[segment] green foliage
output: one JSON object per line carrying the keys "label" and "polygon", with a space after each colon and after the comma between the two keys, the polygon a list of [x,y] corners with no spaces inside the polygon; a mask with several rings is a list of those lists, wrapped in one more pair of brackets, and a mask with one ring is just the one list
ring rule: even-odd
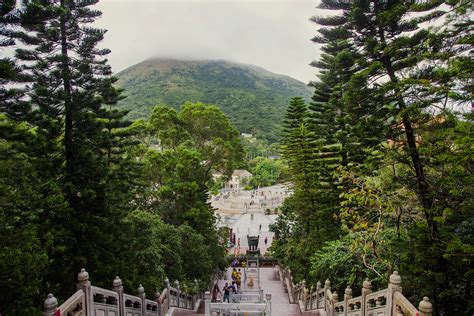
{"label": "green foliage", "polygon": [[[282,206],[283,213],[272,228],[279,238],[271,246],[272,253],[292,270],[298,280],[315,280],[329,278],[340,289],[348,282],[357,290],[363,277],[367,277],[380,286],[385,286],[389,274],[396,270],[402,274],[404,293],[413,303],[419,301],[423,295],[429,296],[434,304],[436,315],[461,314],[472,312],[472,203],[472,114],[463,115],[463,106],[472,101],[472,87],[466,80],[466,75],[472,74],[472,64],[466,57],[472,50],[472,42],[468,39],[472,24],[468,16],[472,11],[472,5],[465,2],[354,1],[349,4],[328,0],[319,6],[333,11],[335,15],[312,19],[321,27],[313,41],[322,45],[323,54],[312,64],[320,69],[319,81],[313,83],[315,93],[306,115],[297,117],[291,105],[287,113],[297,124],[288,124],[283,141],[283,156],[289,163],[294,195]],[[443,26],[427,28],[425,23],[443,16]]]}
{"label": "green foliage", "polygon": [[310,91],[305,84],[291,78],[274,74],[257,67],[221,61],[196,61],[151,59],[129,68],[118,74],[120,87],[124,88],[128,97],[119,104],[121,109],[125,109],[130,111],[129,117],[133,119],[148,117],[153,107],[159,104],[165,104],[177,109],[185,102],[202,102],[208,104],[215,104],[225,113],[240,132],[250,133],[270,143],[278,141],[284,107],[292,95],[300,95],[309,99]]}
{"label": "green foliage", "polygon": [[194,148],[202,155],[203,162],[206,172],[205,177],[210,176],[211,170],[221,171],[230,176],[236,165],[240,164],[243,158],[243,149],[237,131],[230,122],[223,112],[219,110],[216,106],[199,103],[192,103],[188,102],[182,105],[179,113],[172,109],[165,106],[159,106],[154,108],[150,121],[151,126],[153,131],[155,131],[162,147],[175,150],[181,145],[183,145]]}
{"label": "green foliage", "polygon": [[272,159],[257,157],[249,162],[250,170],[253,176],[250,181],[250,183],[254,188],[274,185],[278,183],[282,183],[288,180],[287,168],[282,160],[278,159]]}
{"label": "green foliage", "polygon": [[[280,143],[275,143],[269,144],[265,141],[254,137],[241,137],[241,142],[246,153],[247,162],[259,157],[272,158],[278,158]],[[242,166],[243,169],[247,168],[247,166]]]}
{"label": "green foliage", "polygon": [[165,224],[158,215],[147,212],[137,210],[128,214],[123,220],[124,233],[127,237],[122,248],[123,254],[127,254],[121,260],[121,264],[116,272],[121,278],[123,282],[125,290],[129,293],[133,293],[138,284],[142,284],[148,293],[152,293],[163,286],[165,277],[165,268],[170,268],[166,270],[170,277],[177,277],[182,274],[180,262],[180,258],[177,252],[173,251],[175,247],[179,245],[179,237],[174,228]]}
{"label": "green foliage", "polygon": [[364,279],[368,277],[372,280],[375,275],[365,275],[367,271],[361,261],[352,251],[351,247],[352,243],[350,237],[347,236],[342,239],[331,241],[311,256],[311,266],[310,279],[313,283],[319,281],[330,280],[332,288],[337,289],[343,289],[347,286],[351,286],[354,296],[359,295],[358,290]]}
{"label": "green foliage", "polygon": [[[37,140],[34,130],[29,129],[26,124],[17,124],[1,113],[0,118],[0,173],[2,177],[0,184],[0,234],[1,238],[0,259],[0,288],[4,294],[0,296],[0,304],[2,312],[7,311],[12,315],[29,314],[33,313],[40,302],[35,293],[42,284],[43,271],[47,268],[49,258],[46,249],[42,246],[44,239],[48,240],[50,236],[41,236],[41,219],[48,210],[47,201],[43,200],[42,192],[39,188],[41,181],[34,167],[34,163],[28,149]],[[53,201],[54,197],[50,196],[49,201]]]}
{"label": "green foliage", "polygon": [[[106,32],[89,26],[101,13],[90,8],[96,1],[79,4],[75,1],[26,1],[22,11],[13,11],[14,1],[2,1],[0,23],[0,46],[13,45],[15,39],[23,42],[13,59],[0,59],[0,175],[0,237],[2,244],[0,251],[0,314],[5,315],[37,315],[48,292],[53,293],[62,302],[73,293],[78,271],[83,267],[89,272],[94,285],[109,288],[113,277],[119,274],[127,291],[134,292],[139,283],[143,284],[149,294],[161,289],[165,277],[183,281],[183,288],[196,289],[194,278],[202,291],[216,270],[224,266],[224,250],[218,243],[214,213],[207,203],[211,168],[229,169],[243,157],[237,131],[216,107],[202,104],[185,104],[180,114],[173,111],[157,113],[152,120],[131,122],[124,120],[126,113],[116,109],[116,105],[122,98],[121,91],[113,87],[115,80],[105,58],[109,50],[96,48]],[[28,82],[28,90],[6,88],[21,82]],[[171,133],[174,126],[184,137]],[[169,126],[168,134],[159,127]]]}

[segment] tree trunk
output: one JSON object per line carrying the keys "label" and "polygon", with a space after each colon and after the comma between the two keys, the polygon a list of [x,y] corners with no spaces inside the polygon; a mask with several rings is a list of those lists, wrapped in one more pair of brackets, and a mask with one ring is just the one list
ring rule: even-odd
{"label": "tree trunk", "polygon": [[70,71],[67,42],[67,27],[66,25],[68,12],[65,8],[65,4],[67,0],[61,0],[60,4],[62,9],[64,10],[60,18],[61,51],[62,57],[62,74],[64,93],[65,121],[65,127],[64,140],[65,152],[66,174],[66,181],[70,181],[71,178],[74,171],[74,165],[73,122],[73,116],[74,112],[73,103],[71,99],[71,90]]}
{"label": "tree trunk", "polygon": [[[433,200],[430,194],[430,188],[425,176],[423,165],[416,142],[416,137],[411,120],[407,112],[402,112],[402,122],[404,127],[408,150],[412,162],[412,166],[415,172],[418,191],[418,195],[422,205],[427,224],[430,230],[430,238],[434,245],[439,244],[441,240],[438,228],[434,219],[433,208]],[[399,90],[396,86],[399,82],[394,70],[391,62],[388,56],[382,56],[381,60],[389,77],[391,82],[395,84],[395,89],[396,101],[401,111],[405,111],[407,106]],[[434,297],[434,301],[439,303],[435,305],[434,315],[449,314],[449,310],[445,308],[453,305],[452,297],[448,296],[445,299],[436,294]],[[449,262],[442,256],[438,255],[436,258],[436,264],[433,270],[437,273],[444,274],[447,279],[449,278],[448,274]],[[440,292],[446,292],[450,287],[446,280],[438,285]],[[379,26],[379,35],[382,41],[385,45],[384,31]],[[444,307],[444,311],[439,308],[440,305]]]}

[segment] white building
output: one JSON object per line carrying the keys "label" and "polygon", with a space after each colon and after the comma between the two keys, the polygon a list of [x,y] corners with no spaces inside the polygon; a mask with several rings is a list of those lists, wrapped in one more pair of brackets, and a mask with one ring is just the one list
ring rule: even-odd
{"label": "white building", "polygon": [[249,171],[241,169],[236,169],[233,173],[230,180],[227,182],[226,187],[227,189],[236,190],[240,189],[243,187],[243,183],[245,179],[249,179],[253,176],[252,175]]}

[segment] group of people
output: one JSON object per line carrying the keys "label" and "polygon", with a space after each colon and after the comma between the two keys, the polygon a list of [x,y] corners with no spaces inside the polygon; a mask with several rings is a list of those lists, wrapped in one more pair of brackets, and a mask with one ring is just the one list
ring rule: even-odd
{"label": "group of people", "polygon": [[226,282],[222,290],[223,291],[221,291],[217,282],[214,286],[212,296],[212,300],[213,302],[217,301],[217,298],[218,294],[223,294],[222,302],[226,302],[230,303],[230,293],[236,294],[240,292],[241,284],[241,271],[235,267],[234,267],[231,275],[232,281],[230,284]]}

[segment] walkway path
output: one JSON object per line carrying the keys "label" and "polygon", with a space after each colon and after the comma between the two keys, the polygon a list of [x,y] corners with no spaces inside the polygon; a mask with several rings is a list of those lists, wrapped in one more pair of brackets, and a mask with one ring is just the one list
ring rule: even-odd
{"label": "walkway path", "polygon": [[[232,232],[235,236],[235,246],[229,249],[229,253],[234,255],[245,254],[248,249],[247,235],[254,236],[259,236],[259,240],[258,247],[262,255],[266,253],[267,248],[271,245],[274,233],[270,232],[269,227],[277,218],[277,214],[266,214],[266,208],[273,209],[281,206],[285,198],[291,194],[290,190],[285,186],[281,184],[249,191],[243,190],[228,192],[215,196],[211,197],[211,203],[219,216],[219,221],[218,226],[231,228]],[[251,207],[246,207],[252,202],[256,203]],[[266,203],[266,206],[262,206],[261,203]],[[265,239],[267,239],[267,244],[264,243]]]}
{"label": "walkway path", "polygon": [[280,281],[277,270],[273,268],[261,268],[260,270],[261,286],[264,290],[264,294],[272,294],[272,316],[300,316],[299,308],[297,304],[289,304],[288,295],[284,286],[282,282]]}
{"label": "walkway path", "polygon": [[[260,286],[262,287],[264,294],[272,294],[272,316],[299,316],[301,315],[297,304],[289,304],[288,295],[283,284],[279,278],[278,271],[273,268],[270,267],[266,268],[260,268]],[[175,312],[174,316],[196,315],[204,315],[203,304],[197,314],[190,311],[185,311]],[[231,267],[226,274],[226,278],[222,280],[219,280],[219,286],[221,290],[226,282],[231,283]],[[258,289],[258,286],[254,287]]]}

